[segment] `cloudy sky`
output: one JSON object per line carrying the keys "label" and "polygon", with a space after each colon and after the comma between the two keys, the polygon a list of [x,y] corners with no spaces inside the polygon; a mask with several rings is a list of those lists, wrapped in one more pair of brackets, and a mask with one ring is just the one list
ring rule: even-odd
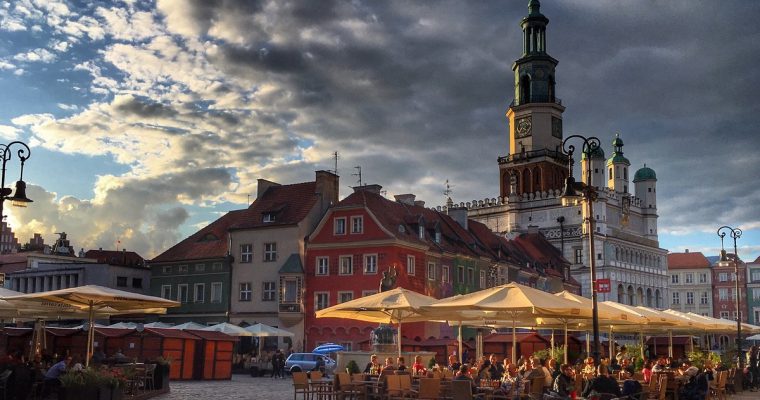
{"label": "cloudy sky", "polygon": [[[257,177],[287,183],[312,180],[316,169],[333,169],[332,152],[338,151],[343,196],[356,181],[354,166],[361,166],[364,182],[382,184],[390,195],[412,192],[432,206],[442,204],[445,180],[452,182],[455,202],[498,196],[497,156],[509,154],[505,112],[513,94],[511,65],[521,51],[520,19],[527,13],[527,1],[295,1],[172,0],[115,2],[18,0],[0,2],[0,137],[3,141],[24,140],[33,148],[24,175],[33,204],[25,209],[5,209],[22,242],[38,231],[50,242],[54,232],[66,230],[77,248],[114,248],[118,243],[151,258],[226,211],[244,207],[255,194]],[[699,250],[715,255],[721,244],[714,231],[723,223],[744,228],[740,252],[744,259],[760,256],[760,160],[754,152],[760,147],[760,67],[760,1],[656,1],[544,0],[541,11],[549,18],[548,52],[557,59],[557,94],[564,100],[564,132],[599,136],[608,152],[615,131],[625,140],[625,153],[636,169],[645,163],[657,171],[661,246],[674,251]],[[18,179],[18,162],[9,163],[9,181]]]}

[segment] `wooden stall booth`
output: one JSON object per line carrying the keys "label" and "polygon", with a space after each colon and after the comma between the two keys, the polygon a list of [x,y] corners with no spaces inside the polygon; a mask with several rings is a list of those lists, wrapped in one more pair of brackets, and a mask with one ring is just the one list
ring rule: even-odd
{"label": "wooden stall booth", "polygon": [[6,327],[1,330],[0,343],[1,349],[4,354],[14,354],[19,351],[23,354],[28,355],[31,346],[32,330],[31,328],[22,328]]}
{"label": "wooden stall booth", "polygon": [[[523,356],[527,357],[532,355],[535,352],[550,347],[550,341],[534,332],[522,332],[516,334],[517,346],[517,357]],[[512,333],[494,333],[483,337],[483,350],[484,354],[489,354],[493,353],[498,355],[511,356],[512,342]]]}
{"label": "wooden stall booth", "polygon": [[81,332],[81,329],[75,328],[47,327],[45,328],[46,340],[46,352],[50,354],[56,354],[60,355],[71,354],[73,340],[75,336]]}
{"label": "wooden stall booth", "polygon": [[200,339],[199,345],[196,350],[193,365],[193,379],[212,380],[218,380],[231,379],[232,371],[233,349],[235,343],[238,339],[223,333],[214,331],[186,330],[185,332],[192,334]]}
{"label": "wooden stall booth", "polygon": [[129,335],[139,337],[141,344],[141,359],[147,361],[152,361],[158,358],[159,356],[171,361],[170,366],[169,378],[175,380],[188,380],[193,379],[194,372],[193,369],[197,345],[201,341],[198,337],[178,329],[156,328],[146,328],[140,333],[136,333]]}

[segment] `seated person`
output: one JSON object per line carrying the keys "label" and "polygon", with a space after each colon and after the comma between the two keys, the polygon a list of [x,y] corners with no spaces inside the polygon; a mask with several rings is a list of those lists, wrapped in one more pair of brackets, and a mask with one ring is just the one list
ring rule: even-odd
{"label": "seated person", "polygon": [[44,398],[51,392],[52,388],[60,387],[61,383],[60,378],[61,375],[67,372],[69,366],[72,360],[72,356],[67,356],[67,357],[50,367],[45,374],[43,381],[43,393],[42,397]]}
{"label": "seated person", "polygon": [[664,372],[667,368],[667,361],[665,357],[661,356],[657,359],[657,363],[653,366],[652,371],[655,372]]}
{"label": "seated person", "polygon": [[423,364],[422,361],[422,356],[416,355],[418,356],[415,356],[414,362],[412,366],[412,372],[415,374],[424,374],[427,370]]}
{"label": "seated person", "polygon": [[564,364],[560,366],[559,371],[561,372],[554,381],[553,386],[553,391],[560,396],[564,398],[567,398],[571,396],[571,392],[575,391],[574,384],[575,384],[574,377],[574,372],[572,368],[569,364]]}
{"label": "seated person", "polygon": [[460,368],[462,364],[458,361],[457,356],[453,354],[449,356],[448,361],[448,366],[450,370],[456,373]]}
{"label": "seated person", "polygon": [[588,357],[585,362],[582,372],[583,376],[592,376],[594,375],[596,370],[594,358],[590,357]]}
{"label": "seated person", "polygon": [[373,370],[378,371],[380,366],[378,362],[378,357],[374,353],[371,357],[370,362],[368,362],[364,370],[364,373],[370,373],[372,369]]}
{"label": "seated person", "polygon": [[405,364],[405,358],[402,356],[401,356],[397,358],[397,363],[398,365],[396,369],[399,371],[406,371],[407,367]]}
{"label": "seated person", "polygon": [[394,365],[393,357],[388,357],[385,359],[385,363],[382,367],[382,370],[385,371],[391,371],[396,370],[396,367]]}
{"label": "seated person", "polygon": [[621,394],[620,388],[616,380],[610,376],[608,370],[601,365],[598,369],[598,375],[590,382],[582,393],[582,397],[587,398],[591,393],[604,394],[611,394],[619,397]]}
{"label": "seated person", "polygon": [[632,377],[635,371],[634,367],[630,359],[623,359],[621,366],[621,371],[625,372],[629,376],[627,377]]}
{"label": "seated person", "polygon": [[454,378],[454,380],[465,380],[470,382],[472,387],[473,391],[476,390],[476,385],[474,381],[470,375],[470,370],[469,366],[465,364],[466,365],[462,365]]}
{"label": "seated person", "polygon": [[115,354],[113,356],[114,359],[118,361],[123,361],[127,359],[127,358],[123,353],[121,348],[119,348]]}
{"label": "seated person", "polygon": [[642,374],[646,383],[649,383],[651,379],[653,372],[653,366],[651,361],[647,360],[644,364],[642,371]]}

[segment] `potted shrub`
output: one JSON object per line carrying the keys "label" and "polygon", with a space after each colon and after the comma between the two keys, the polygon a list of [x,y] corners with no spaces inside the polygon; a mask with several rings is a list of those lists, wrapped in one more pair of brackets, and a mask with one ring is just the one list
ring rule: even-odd
{"label": "potted shrub", "polygon": [[358,365],[355,360],[351,360],[347,363],[346,368],[346,372],[350,374],[358,373],[362,372],[361,371]]}
{"label": "potted shrub", "polygon": [[73,371],[60,376],[61,386],[59,393],[59,400],[71,400],[94,399],[98,399],[99,395],[98,380],[98,376],[90,369],[82,371]]}
{"label": "potted shrub", "polygon": [[170,373],[171,359],[160,356],[154,360],[156,364],[156,368],[154,374],[154,386],[156,390],[164,390],[164,388],[168,389],[169,385],[169,377]]}

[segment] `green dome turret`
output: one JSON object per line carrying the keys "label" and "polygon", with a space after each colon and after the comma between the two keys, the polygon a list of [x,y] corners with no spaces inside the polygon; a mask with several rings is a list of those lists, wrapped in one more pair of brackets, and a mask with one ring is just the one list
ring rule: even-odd
{"label": "green dome turret", "polygon": [[[591,159],[599,159],[603,160],[605,159],[605,155],[604,151],[601,146],[597,146],[591,153]],[[582,160],[584,160],[588,157],[586,157],[586,153],[582,153]]]}
{"label": "green dome turret", "polygon": [[641,181],[648,180],[652,180],[656,181],[657,180],[655,171],[644,164],[644,167],[636,171],[633,181],[635,183]]}
{"label": "green dome turret", "polygon": [[616,136],[612,143],[613,145],[613,153],[610,159],[607,160],[607,164],[622,163],[626,165],[630,165],[629,160],[623,156],[623,142],[618,133]]}

